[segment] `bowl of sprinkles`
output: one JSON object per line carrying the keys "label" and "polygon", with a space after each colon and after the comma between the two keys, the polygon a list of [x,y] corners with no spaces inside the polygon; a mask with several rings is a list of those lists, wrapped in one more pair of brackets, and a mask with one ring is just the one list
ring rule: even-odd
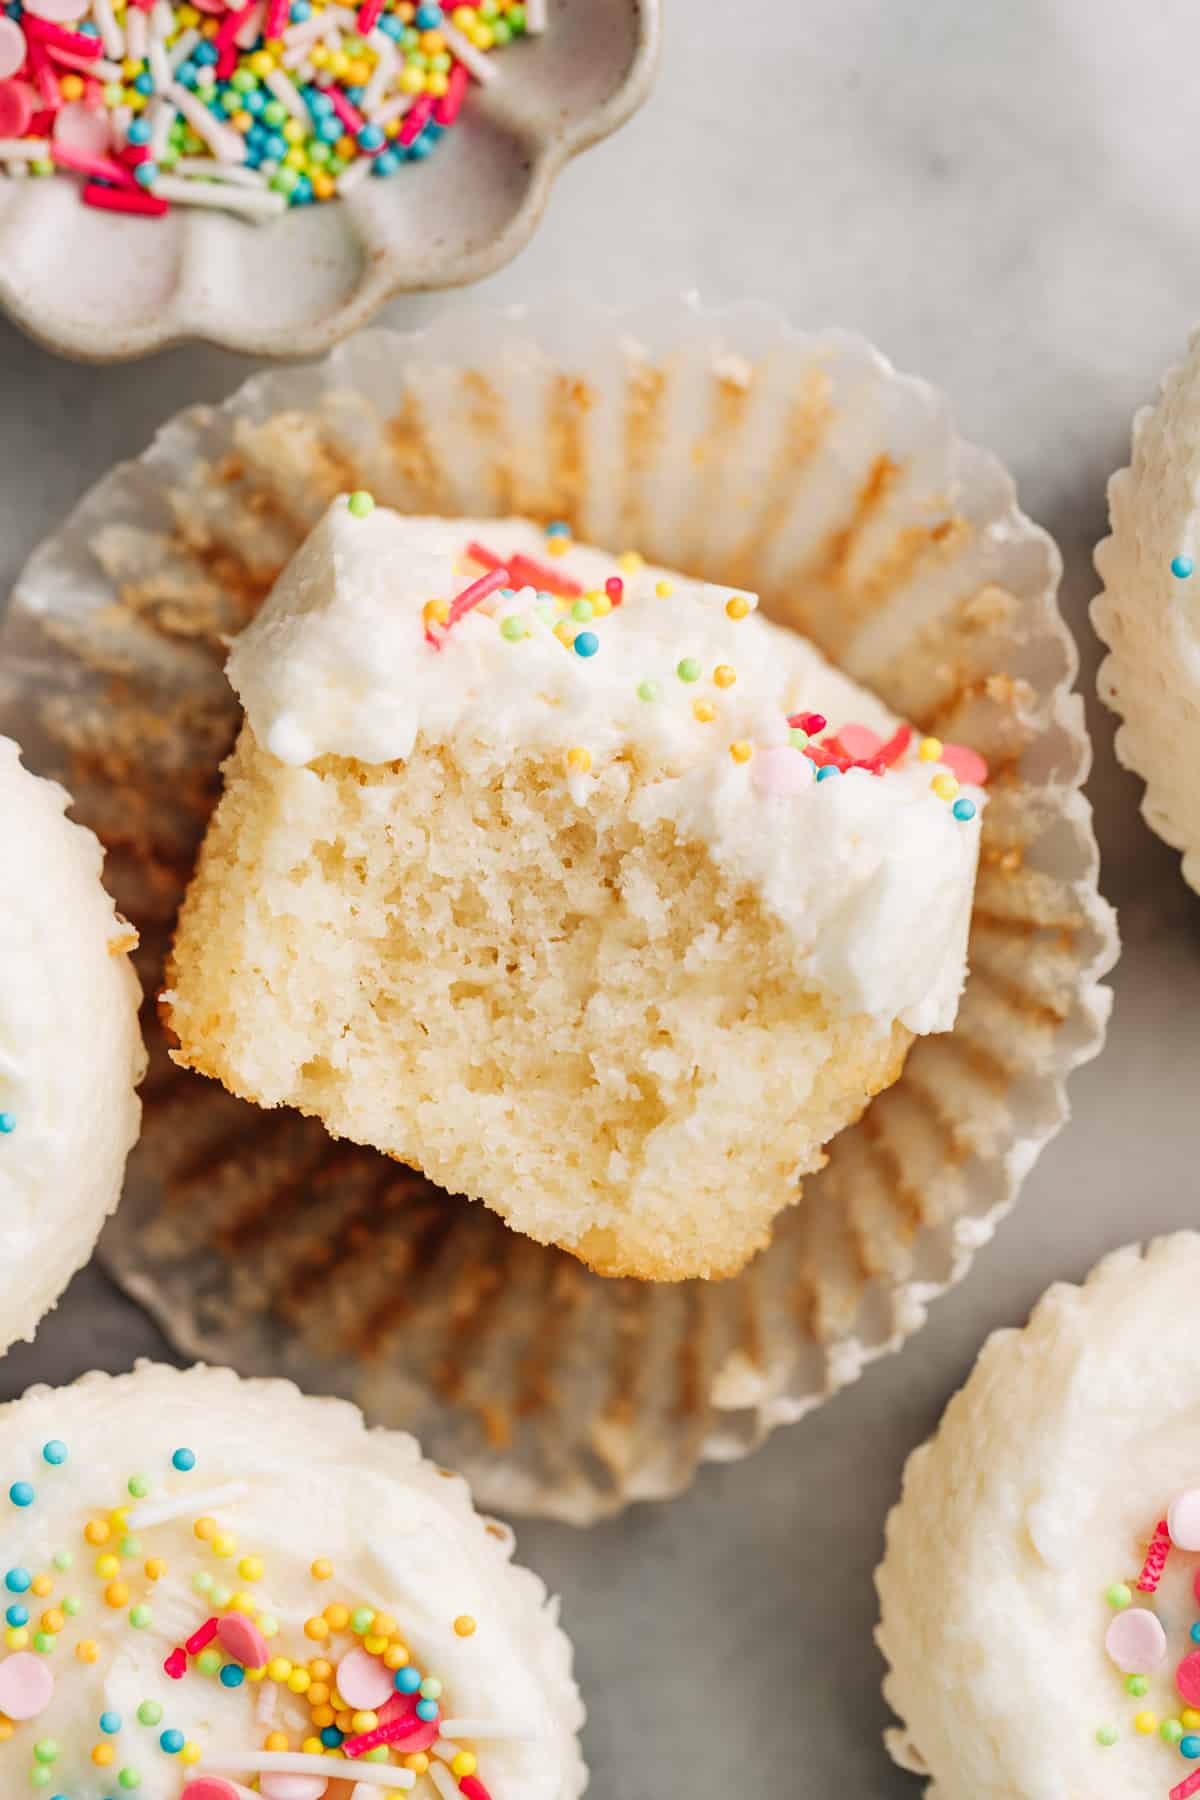
{"label": "bowl of sprinkles", "polygon": [[360,0],[10,0],[0,11],[0,302],[34,337],[66,353],[93,360],[124,359],[191,336],[267,357],[304,355],[328,348],[400,291],[466,284],[515,256],[536,225],[557,172],[570,156],[618,127],[648,94],[658,50],[658,0]]}
{"label": "bowl of sprinkles", "polygon": [[[89,1377],[67,1390],[38,1389],[3,1409],[5,1552],[0,1562],[0,1765],[7,1794],[30,1790],[67,1800],[373,1800],[410,1793],[414,1800],[577,1800],[587,1781],[577,1739],[584,1712],[571,1673],[571,1649],[538,1578],[513,1563],[510,1530],[475,1513],[463,1480],[422,1460],[414,1440],[368,1433],[351,1407],[308,1399],[286,1384],[244,1383],[227,1371],[140,1366],[131,1377]],[[164,1422],[173,1411],[192,1435],[181,1444]]]}
{"label": "bowl of sprinkles", "polygon": [[[260,374],[221,407],[191,409],[170,422],[141,460],[106,476],[22,573],[0,637],[0,726],[23,741],[30,766],[70,786],[79,816],[110,849],[106,872],[122,914],[138,927],[152,1067],[143,1088],[144,1128],[122,1204],[99,1253],[184,1353],[353,1398],[373,1421],[412,1429],[491,1506],[584,1522],[686,1486],[702,1463],[747,1455],[775,1428],[800,1419],[917,1331],[934,1297],[963,1276],[1066,1114],[1066,1077],[1102,1043],[1116,933],[1099,893],[1089,811],[1078,789],[1088,761],[1072,646],[1056,606],[1057,553],[1018,509],[1005,471],[954,433],[944,401],[850,334],[802,332],[767,308],[664,301],[616,312],[551,294],[535,307],[453,309],[420,333],[360,333],[317,367]],[[172,1061],[156,1006],[175,921],[242,717],[222,665],[227,643],[251,621],[296,549],[340,494],[368,530],[379,508],[455,522],[467,565],[411,622],[410,653],[452,675],[464,643],[478,637],[499,684],[523,656],[543,658],[549,697],[601,689],[613,676],[638,727],[674,722],[754,808],[837,809],[849,789],[886,802],[909,782],[935,787],[955,842],[981,838],[966,982],[954,1029],[914,1043],[898,1078],[829,1144],[829,1161],[775,1219],[771,1244],[728,1281],[627,1281],[599,1275],[377,1152],[328,1135],[318,1119],[252,1107]],[[683,595],[656,592],[652,566],[711,584],[721,632],[747,632],[751,605],[806,638],[912,734],[859,711],[828,717],[742,716],[747,649],[701,658],[676,625]],[[585,799],[611,752],[564,709],[560,781]],[[621,647],[635,619],[662,621],[662,647],[626,670]],[[502,522],[516,517],[538,527],[515,561]],[[608,546],[616,561],[592,571],[587,545]]]}

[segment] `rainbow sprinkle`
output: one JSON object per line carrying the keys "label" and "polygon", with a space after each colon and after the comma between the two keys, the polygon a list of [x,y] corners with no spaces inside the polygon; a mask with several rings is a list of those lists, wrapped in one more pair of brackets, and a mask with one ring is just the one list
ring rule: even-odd
{"label": "rainbow sprinkle", "polygon": [[335,0],[12,0],[0,9],[0,172],[15,179],[66,173],[81,177],[84,203],[106,210],[160,217],[176,204],[215,207],[256,222],[349,193],[367,176],[385,177],[428,157],[459,116],[468,87],[496,79],[491,52],[545,26],[544,7],[519,0],[474,0],[445,9],[432,0],[360,0],[355,8]]}

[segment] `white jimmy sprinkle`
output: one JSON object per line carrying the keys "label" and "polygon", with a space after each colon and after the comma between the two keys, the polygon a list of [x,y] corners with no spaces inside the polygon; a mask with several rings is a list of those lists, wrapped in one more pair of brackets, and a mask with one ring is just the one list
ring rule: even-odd
{"label": "white jimmy sprinkle", "polygon": [[92,0],[92,18],[100,34],[101,41],[107,56],[118,61],[124,57],[126,45],[124,32],[118,24],[110,0]]}
{"label": "white jimmy sprinkle", "polygon": [[475,80],[484,85],[495,79],[496,71],[486,56],[475,47],[465,35],[444,18],[439,29],[448,46],[458,60],[463,63]]}
{"label": "white jimmy sprinkle", "polygon": [[127,1528],[132,1532],[193,1514],[201,1514],[207,1509],[233,1504],[247,1497],[250,1491],[249,1485],[242,1481],[235,1481],[220,1487],[190,1493],[187,1497],[175,1496],[149,1501],[130,1510],[127,1516]]}
{"label": "white jimmy sprinkle", "polygon": [[164,92],[199,136],[208,143],[215,156],[223,162],[240,163],[245,161],[246,147],[241,135],[231,127],[223,126],[216,116],[186,88],[173,81]]}
{"label": "white jimmy sprinkle", "polygon": [[[329,1757],[290,1752],[267,1752],[254,1749],[242,1751],[205,1752],[202,1759],[202,1768],[222,1773],[282,1773],[306,1774],[330,1777],[332,1764]],[[410,1789],[416,1784],[416,1774],[410,1770],[374,1763],[371,1770],[371,1783],[381,1788]],[[457,1795],[457,1783],[451,1792]]]}
{"label": "white jimmy sprinkle", "polygon": [[250,188],[223,181],[213,181],[192,176],[177,179],[170,176],[160,176],[154,181],[152,191],[158,197],[171,203],[206,207],[225,211],[258,221],[278,217],[286,210],[287,202],[283,194],[264,188]]}

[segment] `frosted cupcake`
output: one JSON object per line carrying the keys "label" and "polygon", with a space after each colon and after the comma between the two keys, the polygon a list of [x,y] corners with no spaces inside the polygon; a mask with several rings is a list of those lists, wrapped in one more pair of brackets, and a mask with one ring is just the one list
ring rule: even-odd
{"label": "frosted cupcake", "polygon": [[1114,476],[1109,489],[1111,536],[1097,548],[1096,563],[1105,585],[1091,609],[1095,628],[1111,651],[1099,673],[1099,694],[1123,720],[1115,741],[1120,762],[1145,779],[1144,817],[1161,838],[1183,853],[1183,875],[1200,892],[1200,790],[1193,776],[1200,745],[1200,337],[1196,337],[1185,362],[1167,375],[1158,403],[1139,412],[1134,422],[1132,464]]}
{"label": "frosted cupcake", "polygon": [[358,495],[336,500],[233,649],[228,668],[247,720],[177,933],[167,1001],[182,1060],[262,1105],[291,1104],[498,1210],[520,1231],[568,1249],[602,1272],[663,1279],[732,1274],[759,1248],[832,1137],[896,1078],[914,1036],[950,1029],[963,985],[982,796],[947,764],[978,780],[987,770],[977,754],[923,741],[800,638],[758,617],[752,597],[617,559],[519,521],[405,519]]}
{"label": "frosted cupcake", "polygon": [[1200,1262],[1200,1235],[1184,1234],[1105,1258],[1082,1287],[1054,1286],[1022,1330],[994,1334],[935,1437],[908,1462],[902,1500],[889,1519],[886,1556],[877,1578],[883,1613],[878,1640],[891,1667],[884,1691],[904,1725],[892,1735],[892,1751],[904,1766],[929,1776],[938,1800],[1184,1800],[1200,1791],[1200,1471],[1194,1423],[1200,1352],[1193,1321]]}
{"label": "frosted cupcake", "polygon": [[411,1437],[366,1429],[358,1410],[341,1401],[309,1399],[285,1382],[243,1382],[230,1371],[142,1366],[129,1377],[90,1376],[68,1389],[39,1388],[0,1410],[0,1453],[8,1492],[4,1563],[7,1653],[0,1662],[0,1757],[6,1793],[30,1787],[77,1797],[132,1792],[147,1800],[377,1800],[405,1791],[419,1800],[575,1800],[587,1783],[576,1737],[584,1716],[555,1607],[534,1575],[511,1564],[511,1532],[474,1512],[464,1481],[424,1461]]}
{"label": "frosted cupcake", "polygon": [[138,1022],[140,988],[128,958],[137,936],[118,916],[100,881],[103,853],[93,834],[63,817],[70,798],[63,789],[24,770],[16,743],[0,737],[0,816],[4,820],[5,848],[0,860],[0,1249],[0,1348],[33,1335],[39,1321],[90,1255],[102,1225],[120,1197],[127,1153],[138,1135],[140,1111],[135,1089],[146,1064]]}

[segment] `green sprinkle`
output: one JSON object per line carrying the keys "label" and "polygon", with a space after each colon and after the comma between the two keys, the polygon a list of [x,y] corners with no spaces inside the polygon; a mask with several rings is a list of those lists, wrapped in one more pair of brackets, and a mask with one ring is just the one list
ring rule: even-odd
{"label": "green sprinkle", "polygon": [[350,494],[348,501],[348,509],[352,515],[358,518],[365,518],[375,509],[375,501],[371,494],[362,490],[358,490]]}
{"label": "green sprinkle", "polygon": [[[35,158],[29,164],[30,172],[38,176],[47,176],[56,173],[56,166],[53,160],[45,158]],[[37,1775],[45,1772],[38,1771]]]}
{"label": "green sprinkle", "polygon": [[71,1552],[65,1550],[61,1550],[54,1553],[52,1560],[55,1568],[60,1571],[67,1571],[72,1565],[73,1560]]}
{"label": "green sprinkle", "polygon": [[526,22],[524,4],[510,7],[507,17],[507,22],[511,30],[516,34],[524,33]]}
{"label": "green sprinkle", "polygon": [[1126,1691],[1132,1696],[1138,1698],[1144,1697],[1148,1691],[1149,1683],[1145,1676],[1135,1674],[1129,1676],[1125,1683]]}
{"label": "green sprinkle", "polygon": [[208,1571],[200,1570],[193,1575],[192,1582],[193,1589],[197,1592],[203,1594],[207,1593],[214,1587],[214,1578]]}
{"label": "green sprinkle", "polygon": [[1160,1725],[1159,1734],[1163,1741],[1173,1746],[1178,1744],[1184,1735],[1184,1728],[1179,1720],[1172,1718],[1168,1718]]}
{"label": "green sprinkle", "polygon": [[685,657],[678,662],[676,669],[676,673],[681,680],[687,683],[692,683],[698,680],[702,672],[702,665],[698,659],[691,657]]}
{"label": "green sprinkle", "polygon": [[82,1611],[82,1601],[77,1595],[65,1596],[61,1604],[63,1612],[70,1617],[76,1617]]}
{"label": "green sprinkle", "polygon": [[497,19],[491,27],[496,45],[500,46],[508,43],[511,39],[512,33],[511,29],[504,20]]}
{"label": "green sprinkle", "polygon": [[1106,1590],[1105,1599],[1108,1605],[1115,1610],[1123,1610],[1129,1607],[1132,1602],[1132,1594],[1130,1589],[1126,1584],[1118,1583],[1112,1585]]}
{"label": "green sprinkle", "polygon": [[798,728],[790,728],[788,735],[789,744],[799,750],[803,750],[809,742],[809,734]]}
{"label": "green sprinkle", "polygon": [[40,1631],[33,1636],[33,1648],[40,1654],[46,1655],[52,1652],[55,1646],[55,1635],[48,1632]]}
{"label": "green sprinkle", "polygon": [[132,1607],[128,1615],[130,1624],[136,1629],[143,1629],[151,1625],[153,1616],[152,1609],[147,1605],[139,1604]]}
{"label": "green sprinkle", "polygon": [[1098,1729],[1096,1733],[1096,1742],[1103,1747],[1110,1747],[1118,1741],[1119,1735],[1118,1729],[1109,1724]]}
{"label": "green sprinkle", "polygon": [[357,1635],[363,1635],[367,1633],[374,1621],[375,1615],[374,1610],[367,1608],[359,1608],[352,1615],[350,1623],[352,1631]]}
{"label": "green sprinkle", "polygon": [[383,1762],[388,1760],[388,1747],[385,1745],[380,1745],[367,1752],[363,1760],[370,1762]]}
{"label": "green sprinkle", "polygon": [[124,1558],[134,1558],[141,1555],[141,1542],[136,1536],[127,1535],[121,1539],[119,1546],[119,1554]]}
{"label": "green sprinkle", "polygon": [[59,1746],[55,1740],[47,1739],[34,1744],[34,1755],[37,1761],[44,1764],[53,1763],[59,1754]]}
{"label": "green sprinkle", "polygon": [[137,1710],[137,1717],[140,1723],[147,1726],[153,1726],[159,1723],[163,1716],[163,1706],[155,1700],[146,1700],[141,1703]]}
{"label": "green sprinkle", "polygon": [[258,1621],[260,1629],[264,1638],[271,1638],[277,1635],[279,1630],[278,1622],[272,1615],[263,1615]]}
{"label": "green sprinkle", "polygon": [[120,1771],[118,1777],[119,1785],[126,1790],[136,1789],[140,1785],[141,1777],[138,1771],[127,1766]]}
{"label": "green sprinkle", "polygon": [[547,624],[553,625],[557,616],[557,612],[552,600],[541,598],[535,603],[534,610],[538,618]]}
{"label": "green sprinkle", "polygon": [[440,1679],[436,1677],[427,1677],[421,1684],[420,1691],[422,1698],[433,1700],[439,1699],[443,1691],[443,1685]]}
{"label": "green sprinkle", "polygon": [[30,1773],[31,1785],[38,1789],[48,1787],[52,1779],[52,1771],[44,1766],[35,1766]]}
{"label": "green sprinkle", "polygon": [[500,624],[500,633],[506,641],[515,642],[525,638],[527,634],[527,629],[524,622],[519,615],[509,614],[503,618]]}
{"label": "green sprinkle", "polygon": [[151,1490],[151,1483],[149,1477],[143,1474],[135,1474],[128,1479],[127,1487],[129,1494],[135,1498],[145,1498]]}
{"label": "green sprinkle", "polygon": [[661,691],[659,682],[652,680],[644,680],[637,685],[637,695],[643,702],[655,702],[660,696]]}
{"label": "green sprinkle", "polygon": [[222,1664],[222,1656],[219,1651],[209,1648],[201,1651],[196,1660],[197,1665],[201,1672],[207,1675],[215,1675]]}
{"label": "green sprinkle", "polygon": [[215,1607],[220,1610],[228,1606],[232,1598],[232,1590],[225,1586],[214,1585],[210,1591],[210,1597]]}
{"label": "green sprinkle", "polygon": [[571,615],[576,621],[587,622],[593,619],[595,609],[592,601],[585,596],[574,601],[571,608]]}

